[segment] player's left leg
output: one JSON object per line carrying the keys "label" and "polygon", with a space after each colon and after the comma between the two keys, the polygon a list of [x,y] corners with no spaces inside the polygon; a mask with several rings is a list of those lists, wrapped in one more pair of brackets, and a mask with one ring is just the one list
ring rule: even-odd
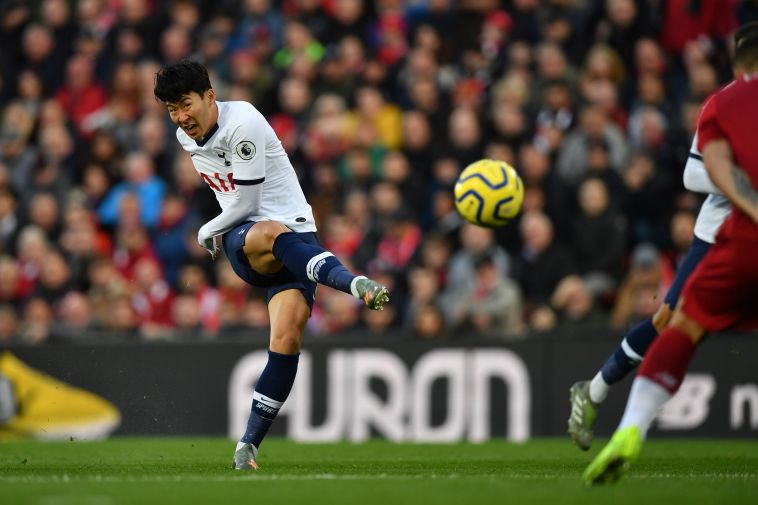
{"label": "player's left leg", "polygon": [[297,289],[288,289],[275,294],[269,302],[269,310],[271,331],[268,361],[255,387],[251,411],[246,430],[236,447],[234,458],[233,467],[240,470],[258,469],[256,458],[261,444],[282,405],[287,398],[295,381],[303,332],[311,310],[304,297],[304,293]]}
{"label": "player's left leg", "polygon": [[613,483],[621,479],[628,470],[632,462],[638,457],[642,443],[653,420],[663,405],[675,394],[682,382],[695,351],[696,346],[705,334],[705,328],[679,310],[675,310],[670,325],[664,330],[649,349],[646,357],[632,386],[626,408],[620,424],[609,443],[588,466],[583,475],[585,482],[589,484]]}
{"label": "player's left leg", "polygon": [[570,388],[571,413],[568,422],[568,433],[579,448],[586,451],[590,448],[594,435],[594,427],[600,405],[606,398],[612,385],[620,381],[636,368],[642,361],[648,349],[660,332],[667,326],[685,283],[712,245],[696,237],[687,254],[681,263],[674,280],[662,304],[652,318],[648,319],[632,328],[624,337],[618,347],[609,357],[591,381],[579,381]]}
{"label": "player's left leg", "polygon": [[389,294],[387,288],[368,278],[352,273],[329,251],[320,246],[317,241],[313,242],[305,239],[306,234],[294,232],[279,222],[271,221],[262,221],[254,224],[247,233],[243,249],[253,269],[261,273],[274,273],[283,265],[302,283],[317,282],[347,293],[363,301],[370,310],[381,310],[389,300]]}

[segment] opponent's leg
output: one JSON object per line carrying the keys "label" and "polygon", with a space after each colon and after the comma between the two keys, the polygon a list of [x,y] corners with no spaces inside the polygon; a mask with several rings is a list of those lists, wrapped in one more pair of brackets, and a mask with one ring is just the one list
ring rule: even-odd
{"label": "opponent's leg", "polygon": [[609,357],[591,381],[581,381],[574,384],[570,389],[571,414],[568,423],[568,431],[575,443],[583,450],[589,449],[594,435],[594,424],[597,418],[599,406],[606,398],[611,386],[622,379],[638,366],[655,338],[668,324],[686,281],[710,248],[711,244],[695,237],[686,256],[681,263],[674,280],[662,304],[652,318],[639,324],[627,333],[619,346]]}
{"label": "opponent's leg", "polygon": [[297,370],[302,335],[310,313],[310,309],[301,292],[295,289],[289,289],[275,294],[269,302],[269,311],[271,323],[271,333],[269,359],[255,387],[251,411],[246,430],[236,447],[233,465],[234,469],[258,469],[256,458],[260,445],[293,386]]}
{"label": "opponent's leg", "polygon": [[280,223],[272,221],[263,221],[255,224],[247,234],[244,249],[253,269],[261,273],[274,273],[284,265],[301,283],[317,282],[350,294],[363,301],[371,310],[381,310],[389,300],[389,294],[387,288],[364,276],[357,276],[351,272],[330,252],[318,245],[306,242],[298,233],[293,232]]}
{"label": "opponent's leg", "polygon": [[638,366],[648,348],[656,337],[658,327],[664,328],[670,317],[671,311],[668,305],[663,303],[654,317],[643,322],[634,327],[624,338],[619,346],[603,365],[591,381],[581,381],[574,384],[570,389],[571,412],[568,422],[568,432],[575,443],[581,450],[589,450],[594,436],[594,425],[597,418],[599,406],[606,398],[611,385],[619,381]]}
{"label": "opponent's leg", "polygon": [[672,318],[671,325],[665,329],[652,345],[633,385],[624,415],[618,428],[624,428],[631,425],[638,427],[644,439],[651,423],[660,408],[679,388],[694,354],[696,346],[705,334],[704,329],[678,309]]}
{"label": "opponent's leg", "polygon": [[605,362],[591,384],[590,391],[591,399],[597,403],[602,403],[606,397],[611,385],[616,383],[625,377],[639,365],[648,349],[661,330],[667,326],[672,312],[668,304],[662,304],[652,318],[638,324],[629,331],[613,354]]}
{"label": "opponent's leg", "polygon": [[665,329],[652,345],[633,384],[622,420],[609,443],[588,466],[583,475],[585,482],[589,484],[616,482],[627,472],[632,462],[638,457],[642,443],[653,420],[661,408],[677,391],[684,377],[697,345],[705,333],[700,325],[677,310],[672,317],[671,325]]}

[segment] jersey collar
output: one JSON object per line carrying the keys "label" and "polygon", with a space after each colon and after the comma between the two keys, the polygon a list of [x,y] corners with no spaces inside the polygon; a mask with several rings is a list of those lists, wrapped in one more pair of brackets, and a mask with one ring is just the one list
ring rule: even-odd
{"label": "jersey collar", "polygon": [[203,147],[212,137],[217,131],[219,128],[218,123],[215,123],[212,128],[211,128],[203,139],[199,140],[195,140],[195,142],[199,147]]}

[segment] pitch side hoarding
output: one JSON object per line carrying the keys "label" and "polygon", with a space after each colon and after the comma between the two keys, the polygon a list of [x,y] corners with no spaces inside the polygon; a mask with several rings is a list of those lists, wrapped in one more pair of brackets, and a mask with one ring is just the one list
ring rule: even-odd
{"label": "pitch side hoarding", "polygon": [[[618,336],[609,333],[591,338],[566,332],[509,343],[471,339],[439,344],[411,340],[349,337],[305,341],[296,383],[271,433],[305,441],[361,441],[375,436],[397,441],[435,442],[476,441],[494,438],[522,441],[534,436],[565,436],[569,388],[573,381],[590,378],[616,345]],[[104,396],[121,409],[122,423],[116,434],[149,434],[172,435],[197,434],[238,436],[245,428],[253,387],[266,359],[265,337],[231,342],[74,345],[10,348],[25,363],[69,383]],[[756,335],[716,335],[702,346],[679,393],[666,407],[657,420],[653,433],[669,436],[755,437],[758,433],[758,339]],[[610,434],[620,418],[631,378],[620,383],[603,406],[597,429],[600,436]]]}

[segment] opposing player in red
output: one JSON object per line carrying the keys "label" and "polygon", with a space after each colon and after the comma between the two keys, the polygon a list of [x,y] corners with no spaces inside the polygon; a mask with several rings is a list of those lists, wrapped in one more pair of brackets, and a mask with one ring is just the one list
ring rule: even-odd
{"label": "opposing player in red", "polygon": [[688,280],[670,323],[651,346],[634,381],[622,420],[611,440],[585,470],[582,478],[589,484],[616,482],[628,471],[631,463],[638,457],[643,440],[653,420],[665,402],[669,400],[679,388],[697,346],[705,334],[726,329],[747,330],[758,328],[758,235],[758,146],[755,141],[758,124],[758,23],[750,23],[740,28],[735,35],[735,80],[711,96],[704,105],[698,123],[698,144],[710,179],[733,203],[733,211],[720,230],[715,243]]}

